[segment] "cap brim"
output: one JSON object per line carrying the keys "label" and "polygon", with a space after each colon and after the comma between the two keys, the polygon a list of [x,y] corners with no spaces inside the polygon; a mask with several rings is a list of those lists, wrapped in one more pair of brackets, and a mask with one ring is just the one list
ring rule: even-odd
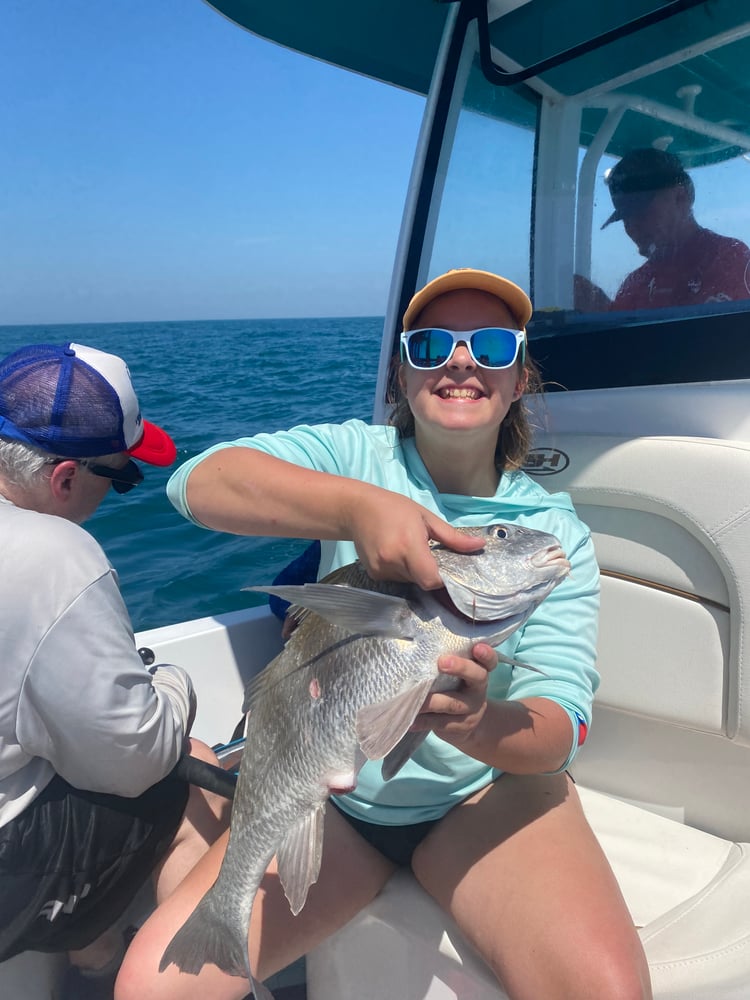
{"label": "cap brim", "polygon": [[607,227],[611,224],[615,222],[620,221],[622,217],[619,212],[615,210],[602,225],[601,228],[602,230]]}
{"label": "cap brim", "polygon": [[432,280],[413,296],[404,314],[403,323],[403,330],[412,329],[412,323],[427,305],[438,296],[451,291],[466,289],[474,289],[486,292],[500,299],[512,312],[520,328],[524,330],[532,315],[532,305],[526,293],[515,283],[491,272],[470,268],[463,268],[450,271]]}
{"label": "cap brim", "polygon": [[173,441],[167,433],[156,425],[144,420],[143,425],[143,435],[137,445],[127,450],[132,457],[156,466],[167,466],[172,464],[176,458],[177,450]]}

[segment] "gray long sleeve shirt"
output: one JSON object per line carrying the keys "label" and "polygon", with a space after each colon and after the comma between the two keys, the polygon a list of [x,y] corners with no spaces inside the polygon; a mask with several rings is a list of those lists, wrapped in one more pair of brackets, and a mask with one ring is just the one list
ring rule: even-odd
{"label": "gray long sleeve shirt", "polygon": [[44,788],[56,772],[76,787],[134,797],[169,773],[181,754],[190,715],[192,688],[188,675],[179,667],[163,664],[152,677],[144,666],[136,649],[131,624],[114,572],[100,546],[83,528],[62,518],[21,509],[0,496],[0,649],[3,655],[0,676],[0,827],[21,812]]}

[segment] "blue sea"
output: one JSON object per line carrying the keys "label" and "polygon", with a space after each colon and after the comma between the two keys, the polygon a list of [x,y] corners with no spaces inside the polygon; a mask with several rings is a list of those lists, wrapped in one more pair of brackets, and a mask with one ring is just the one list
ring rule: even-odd
{"label": "blue sea", "polygon": [[[28,343],[73,341],[118,354],[127,361],[144,417],[168,430],[178,446],[177,465],[217,442],[305,423],[339,421],[353,417],[371,420],[383,317],[340,319],[247,320],[24,326],[0,326],[0,357]],[[243,591],[246,586],[271,582],[276,573],[309,544],[295,539],[244,538],[201,529],[185,521],[168,502],[164,490],[171,471],[143,464],[144,482],[125,496],[111,492],[86,526],[103,547],[119,576],[121,589],[136,631],[266,603],[263,595]]]}

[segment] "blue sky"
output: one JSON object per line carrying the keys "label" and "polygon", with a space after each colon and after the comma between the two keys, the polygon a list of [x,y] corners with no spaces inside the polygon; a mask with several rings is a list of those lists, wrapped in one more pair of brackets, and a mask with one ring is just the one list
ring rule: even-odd
{"label": "blue sky", "polygon": [[0,247],[0,324],[358,315],[383,314],[403,205],[424,99],[288,52],[233,26],[200,0],[3,0],[0,46]]}

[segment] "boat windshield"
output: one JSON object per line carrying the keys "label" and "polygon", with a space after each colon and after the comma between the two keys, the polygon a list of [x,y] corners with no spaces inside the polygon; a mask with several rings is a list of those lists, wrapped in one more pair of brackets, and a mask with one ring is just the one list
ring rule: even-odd
{"label": "boat windshield", "polygon": [[[750,19],[738,13],[734,0],[716,0],[614,41],[514,86],[500,85],[482,70],[478,22],[469,21],[451,82],[442,81],[450,103],[419,254],[420,282],[452,267],[470,265],[500,272],[530,290],[536,308],[529,336],[550,359],[552,372],[567,388],[750,377],[750,352],[744,347],[740,364],[705,367],[707,320],[732,343],[748,340],[747,315],[750,307]],[[611,30],[639,5],[621,0],[583,23],[570,16],[571,4],[525,4],[500,16],[489,22],[490,53],[495,67],[510,73],[580,42],[583,35]],[[592,334],[618,359],[658,338],[671,362],[661,361],[659,350],[641,352],[650,360],[614,379],[580,372],[572,377],[557,365],[555,338],[577,336],[589,347]],[[692,342],[684,366],[673,364],[675,350]],[[533,32],[526,20],[536,16]]]}

